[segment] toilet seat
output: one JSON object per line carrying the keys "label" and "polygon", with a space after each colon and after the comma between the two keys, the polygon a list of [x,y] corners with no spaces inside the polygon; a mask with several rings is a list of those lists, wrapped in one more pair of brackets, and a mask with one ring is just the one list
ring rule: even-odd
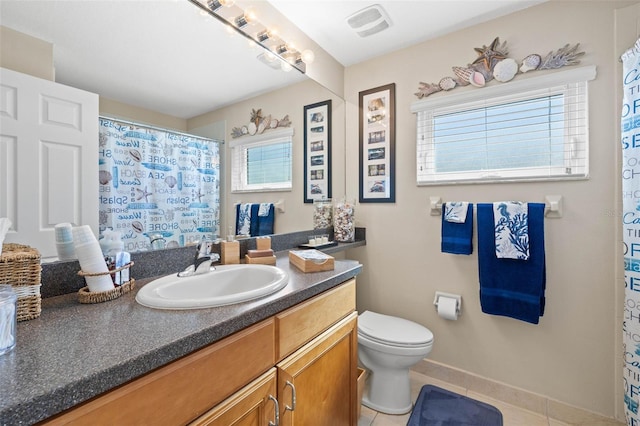
{"label": "toilet seat", "polygon": [[433,342],[433,333],[429,330],[421,325],[405,319],[376,313],[370,311],[366,311],[358,316],[358,334],[370,341],[383,345],[401,348],[416,348],[420,347],[431,346]]}

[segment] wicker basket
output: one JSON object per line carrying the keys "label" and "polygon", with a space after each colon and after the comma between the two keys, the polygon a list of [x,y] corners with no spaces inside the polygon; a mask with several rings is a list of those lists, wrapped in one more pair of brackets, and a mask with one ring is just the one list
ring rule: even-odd
{"label": "wicker basket", "polygon": [[[103,292],[91,292],[87,286],[82,288],[78,291],[78,299],[80,303],[87,304],[91,304],[100,303],[116,299],[129,292],[135,288],[135,280],[131,277],[130,280],[119,286],[117,286],[110,290]],[[79,270],[78,275],[85,277],[92,276],[111,275],[131,267],[135,263],[131,262],[123,266],[105,273],[85,273]]]}
{"label": "wicker basket", "polygon": [[10,284],[17,296],[17,320],[22,321],[34,319],[40,316],[41,310],[41,297],[40,293],[41,279],[41,266],[40,262],[41,256],[39,252],[35,249],[25,245],[10,243],[6,243],[2,245],[2,253],[0,256],[0,284]]}

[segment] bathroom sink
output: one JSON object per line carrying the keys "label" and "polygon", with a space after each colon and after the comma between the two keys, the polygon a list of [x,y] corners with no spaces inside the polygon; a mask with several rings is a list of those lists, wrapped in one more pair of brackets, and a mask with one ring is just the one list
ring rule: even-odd
{"label": "bathroom sink", "polygon": [[160,309],[194,309],[215,307],[247,301],[266,296],[279,291],[287,285],[289,278],[287,273],[281,269],[274,266],[254,264],[216,266],[215,270],[203,274],[184,277],[179,277],[174,274],[157,279],[143,286],[136,295],[136,301],[143,306]]}

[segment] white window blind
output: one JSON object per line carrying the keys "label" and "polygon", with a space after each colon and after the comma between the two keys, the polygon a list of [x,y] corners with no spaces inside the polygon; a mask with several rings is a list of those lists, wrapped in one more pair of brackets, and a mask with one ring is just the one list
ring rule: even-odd
{"label": "white window blind", "polygon": [[231,141],[232,159],[231,169],[232,179],[232,192],[251,192],[288,190],[292,189],[292,143],[293,129],[286,129],[281,131],[274,131],[258,136],[249,136]]}
{"label": "white window blind", "polygon": [[454,95],[446,94],[436,100],[419,101],[411,105],[417,119],[417,184],[422,185],[467,182],[488,182],[553,179],[583,179],[588,177],[588,100],[587,81],[595,77],[595,67],[584,67],[577,70],[562,71],[520,82],[511,82]]}

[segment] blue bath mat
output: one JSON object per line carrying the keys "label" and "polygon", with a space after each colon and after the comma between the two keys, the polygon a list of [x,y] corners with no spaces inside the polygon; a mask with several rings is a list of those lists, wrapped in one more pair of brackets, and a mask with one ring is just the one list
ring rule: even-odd
{"label": "blue bath mat", "polygon": [[449,391],[432,385],[424,385],[421,390],[406,426],[503,426],[502,413],[496,408],[490,405]]}

